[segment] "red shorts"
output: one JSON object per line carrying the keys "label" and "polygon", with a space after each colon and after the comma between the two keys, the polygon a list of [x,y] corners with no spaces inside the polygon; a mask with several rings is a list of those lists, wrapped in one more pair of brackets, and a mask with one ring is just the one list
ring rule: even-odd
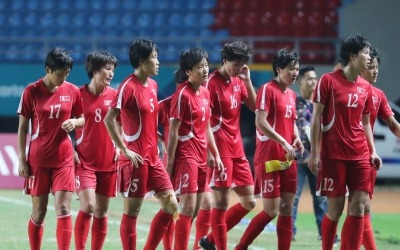
{"label": "red shorts", "polygon": [[207,177],[207,166],[200,167],[196,164],[187,162],[182,162],[175,164],[174,169],[174,179],[173,177],[174,188],[176,195],[185,194],[202,193],[206,191],[208,186]]}
{"label": "red shorts", "polygon": [[39,167],[31,169],[32,173],[30,177],[25,179],[24,189],[24,193],[29,195],[36,196],[52,193],[59,191],[65,191],[74,192],[74,166],[66,166],[64,167],[55,168],[53,167]]}
{"label": "red shorts", "polygon": [[90,189],[95,189],[95,193],[106,197],[117,197],[117,171],[95,171],[90,169],[84,168],[82,164],[77,164],[75,172],[75,187],[78,194],[81,190]]}
{"label": "red shorts", "polygon": [[281,193],[291,193],[295,194],[297,186],[297,162],[293,161],[291,165],[287,170],[277,171],[266,173],[265,168],[265,164],[255,164],[255,195],[260,196],[264,198],[274,199],[280,197]]}
{"label": "red shorts", "polygon": [[164,167],[159,159],[154,166],[150,166],[146,164],[142,165],[137,168],[131,164],[120,167],[118,176],[119,182],[118,186],[121,193],[123,197],[130,197],[143,198],[147,192],[152,190],[156,193],[165,192],[163,191],[173,190],[173,188],[169,176]]}
{"label": "red shorts", "polygon": [[321,159],[320,166],[321,164],[321,170],[319,171],[317,185],[317,194],[319,195],[331,197],[341,197],[346,195],[346,185],[349,191],[364,191],[371,194],[371,171],[374,170],[368,159],[362,160],[349,160],[327,159]]}
{"label": "red shorts", "polygon": [[233,158],[223,157],[221,159],[224,166],[223,171],[218,171],[214,168],[213,174],[210,181],[210,187],[224,187],[228,188],[232,187],[249,186],[254,185],[253,178],[250,168],[249,162],[247,161],[246,157],[238,158]]}

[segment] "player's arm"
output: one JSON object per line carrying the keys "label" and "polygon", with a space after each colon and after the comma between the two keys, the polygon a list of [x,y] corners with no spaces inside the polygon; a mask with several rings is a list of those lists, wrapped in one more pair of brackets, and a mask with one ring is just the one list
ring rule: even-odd
{"label": "player's arm", "polygon": [[245,84],[247,90],[248,96],[248,98],[244,100],[244,102],[249,109],[254,112],[256,107],[256,93],[253,86],[250,76],[250,71],[247,65],[244,65],[241,72],[238,76],[242,79]]}
{"label": "player's arm", "polygon": [[207,145],[209,153],[213,156],[214,160],[214,165],[209,165],[209,167],[215,168],[219,171],[222,171],[223,166],[219,153],[218,149],[216,145],[215,140],[210,124],[209,120],[207,124],[207,129],[206,133],[207,137]]}
{"label": "player's arm", "polygon": [[174,166],[176,150],[178,142],[178,131],[181,124],[181,120],[177,119],[171,119],[170,122],[169,136],[167,150],[167,164],[166,169],[168,173],[172,176],[174,168]]}
{"label": "player's arm", "polygon": [[390,130],[393,134],[399,138],[400,138],[400,125],[398,121],[397,121],[393,115],[391,116],[385,120],[384,120]]}
{"label": "player's arm", "polygon": [[287,153],[287,156],[288,160],[293,160],[295,157],[295,151],[293,147],[279,134],[273,129],[267,121],[267,119],[268,113],[264,110],[259,110],[254,113],[256,114],[255,123],[256,127],[262,131],[264,135],[281,145]]}
{"label": "player's arm", "polygon": [[300,154],[303,154],[304,150],[304,147],[301,141],[301,138],[300,137],[298,128],[295,122],[294,123],[294,132],[295,138],[292,144],[292,148],[293,147],[299,150],[300,150]]}
{"label": "player's arm", "polygon": [[319,171],[320,151],[321,128],[321,117],[324,110],[324,105],[319,103],[314,103],[313,106],[313,115],[311,123],[310,142],[311,145],[310,156],[308,164],[309,169],[315,174]]}
{"label": "player's arm", "polygon": [[19,117],[19,122],[17,138],[18,138],[19,161],[19,169],[18,167],[19,176],[26,178],[29,176],[30,172],[29,165],[28,167],[26,156],[26,140],[29,128],[29,119],[20,114]]}
{"label": "player's arm", "polygon": [[126,157],[130,159],[135,166],[138,167],[138,165],[143,163],[143,161],[142,157],[138,154],[128,149],[123,141],[119,127],[118,128],[117,118],[119,114],[119,109],[111,108],[110,108],[107,113],[104,119],[104,123],[110,136],[116,145]]}
{"label": "player's arm", "polygon": [[368,145],[370,154],[371,156],[371,165],[373,165],[376,169],[380,169],[382,165],[381,159],[380,158],[377,154],[374,143],[372,129],[370,123],[370,114],[363,114],[362,116],[362,120],[364,131],[365,136],[367,140]]}

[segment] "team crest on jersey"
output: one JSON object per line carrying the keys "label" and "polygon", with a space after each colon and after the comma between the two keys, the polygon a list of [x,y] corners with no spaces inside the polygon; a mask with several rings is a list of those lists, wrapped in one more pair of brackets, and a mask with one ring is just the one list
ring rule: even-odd
{"label": "team crest on jersey", "polygon": [[236,84],[236,85],[233,86],[233,91],[235,92],[239,92],[240,90],[240,86]]}
{"label": "team crest on jersey", "polygon": [[203,103],[206,105],[208,105],[208,100],[207,99],[203,99]]}
{"label": "team crest on jersey", "polygon": [[290,103],[294,104],[295,102],[293,98],[291,96],[289,99]]}
{"label": "team crest on jersey", "polygon": [[152,91],[153,95],[157,95],[157,93],[156,89],[152,89]]}
{"label": "team crest on jersey", "polygon": [[110,106],[112,101],[113,100],[104,100],[104,105],[106,106]]}
{"label": "team crest on jersey", "polygon": [[363,94],[365,94],[365,89],[360,87],[357,87],[357,92]]}
{"label": "team crest on jersey", "polygon": [[374,95],[373,94],[372,99],[375,109],[377,109],[379,105],[378,101],[379,102],[378,96]]}
{"label": "team crest on jersey", "polygon": [[70,96],[60,96],[60,102],[67,102],[71,101],[71,100]]}

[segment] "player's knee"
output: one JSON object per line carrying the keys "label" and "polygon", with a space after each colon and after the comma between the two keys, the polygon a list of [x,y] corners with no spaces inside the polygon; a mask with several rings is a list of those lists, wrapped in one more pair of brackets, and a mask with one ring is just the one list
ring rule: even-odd
{"label": "player's knee", "polygon": [[242,206],[243,207],[247,210],[250,211],[255,208],[256,204],[256,201],[254,195],[246,195],[248,196],[244,196],[240,197],[240,202]]}
{"label": "player's knee", "polygon": [[159,199],[159,201],[164,212],[175,215],[178,211],[178,203],[176,197],[173,193],[168,193],[168,194],[160,196]]}
{"label": "player's knee", "polygon": [[47,211],[47,207],[45,207],[43,208],[34,210],[32,213],[32,217],[35,222],[39,224],[40,224],[44,221]]}

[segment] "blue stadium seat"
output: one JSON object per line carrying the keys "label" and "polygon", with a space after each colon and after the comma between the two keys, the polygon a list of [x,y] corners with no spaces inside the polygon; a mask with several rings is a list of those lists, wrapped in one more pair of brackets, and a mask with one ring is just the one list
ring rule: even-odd
{"label": "blue stadium seat", "polygon": [[8,2],[10,1],[0,1],[0,11],[8,10],[9,9]]}
{"label": "blue stadium seat", "polygon": [[74,12],[77,11],[85,11],[89,12],[89,11],[91,7],[91,5],[88,5],[88,1],[86,0],[82,0],[78,1],[74,1]]}
{"label": "blue stadium seat", "polygon": [[35,27],[38,23],[39,17],[38,19],[38,15],[34,12],[29,12],[24,18],[24,23],[27,27],[27,28],[31,27]]}
{"label": "blue stadium seat", "polygon": [[[144,10],[148,11],[153,9],[155,6],[155,5],[152,0],[140,0],[138,5],[137,5],[139,9],[139,10],[143,11]],[[163,2],[165,1],[161,1],[159,2]]]}
{"label": "blue stadium seat", "polygon": [[104,24],[105,26],[105,28],[111,28],[116,29],[119,24],[119,14],[115,13],[110,13],[110,14],[106,16]]}
{"label": "blue stadium seat", "polygon": [[157,12],[153,17],[152,24],[153,22],[154,28],[161,28],[166,26],[167,24],[167,15],[169,15],[165,12]]}
{"label": "blue stadium seat", "polygon": [[10,7],[11,11],[20,11],[24,9],[24,1],[22,0],[13,0],[15,1],[10,1],[11,3],[10,2]]}
{"label": "blue stadium seat", "polygon": [[56,1],[50,0],[42,0],[42,7],[41,7],[43,11],[50,11],[55,9],[55,5]]}
{"label": "blue stadium seat", "polygon": [[22,14],[19,13],[21,12],[15,12],[11,14],[8,19],[8,25],[13,28],[18,27],[22,25]]}
{"label": "blue stadium seat", "polygon": [[38,0],[29,0],[31,1],[26,1],[24,5],[24,7],[28,12],[31,11],[35,11],[40,9],[40,1]]}
{"label": "blue stadium seat", "polygon": [[[62,13],[58,15],[57,14],[56,21],[56,25],[59,26],[60,29],[63,29],[71,25],[72,21],[71,19],[71,15],[66,13]],[[51,25],[55,25],[54,23]]]}
{"label": "blue stadium seat", "polygon": [[140,28],[147,28],[151,27],[153,19],[151,14],[147,12],[144,12],[137,16],[136,21],[136,25]]}

